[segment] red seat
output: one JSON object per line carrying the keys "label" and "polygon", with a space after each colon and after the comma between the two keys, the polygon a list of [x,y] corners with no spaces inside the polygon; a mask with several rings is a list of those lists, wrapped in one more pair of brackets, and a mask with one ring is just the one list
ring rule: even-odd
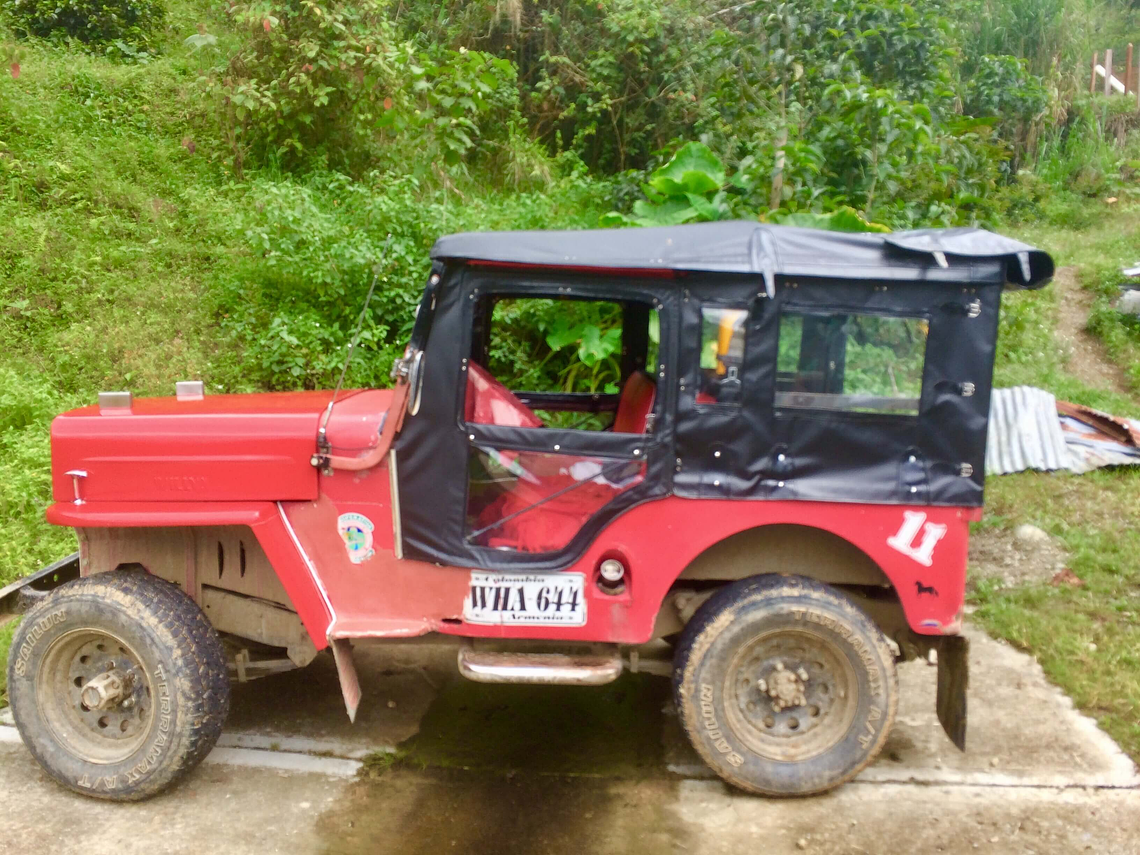
{"label": "red seat", "polygon": [[465,405],[465,421],[471,423],[518,427],[543,427],[543,421],[482,366],[472,361],[468,365]]}
{"label": "red seat", "polygon": [[[495,449],[486,452],[516,476],[513,484],[476,512],[476,529],[504,521],[479,539],[480,545],[535,553],[550,552],[563,548],[594,514],[612,501],[615,496],[643,480],[645,471],[644,462],[636,473],[603,473],[612,462],[586,456],[560,453]],[[541,427],[541,420],[481,366],[469,362],[465,414],[467,422],[524,427]],[[630,375],[623,388],[615,414],[613,430],[622,433],[644,433],[655,402],[656,384],[648,374],[639,370]],[[593,466],[594,472],[573,472],[582,465]]]}
{"label": "red seat", "polygon": [[645,371],[639,370],[633,372],[626,380],[619,399],[612,430],[619,433],[646,433],[648,418],[653,409],[655,403],[656,383]]}

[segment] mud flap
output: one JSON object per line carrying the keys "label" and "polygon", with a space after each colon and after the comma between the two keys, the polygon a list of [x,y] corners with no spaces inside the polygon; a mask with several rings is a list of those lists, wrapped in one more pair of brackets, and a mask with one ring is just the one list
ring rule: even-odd
{"label": "mud flap", "polygon": [[346,639],[333,639],[331,645],[346,707],[350,722],[354,723],[357,710],[362,695],[357,673],[353,662],[351,643]]}
{"label": "mud flap", "polygon": [[938,662],[936,708],[937,714],[946,734],[956,747],[965,752],[967,717],[968,657],[969,642],[963,636],[949,636],[941,639],[938,648]]}

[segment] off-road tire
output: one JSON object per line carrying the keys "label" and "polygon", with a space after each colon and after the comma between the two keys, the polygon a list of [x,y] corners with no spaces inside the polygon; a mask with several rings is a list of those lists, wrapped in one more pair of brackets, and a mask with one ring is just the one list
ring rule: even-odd
{"label": "off-road tire", "polygon": [[[675,655],[673,677],[675,701],[682,726],[698,754],[725,781],[747,792],[770,796],[803,796],[827,791],[853,778],[875,757],[886,740],[897,711],[898,686],[893,653],[879,629],[862,611],[836,590],[813,580],[794,576],[757,576],[726,586],[704,602],[686,626]],[[776,668],[808,676],[804,678],[779,675]],[[769,697],[779,684],[788,697]]]}
{"label": "off-road tire", "polygon": [[[8,692],[13,716],[25,744],[42,767],[62,785],[86,795],[118,801],[136,801],[158,794],[196,766],[215,745],[229,710],[230,688],[222,642],[199,607],[178,587],[139,569],[90,575],[59,587],[27,613],[13,638],[8,665]],[[129,675],[124,701],[106,710],[86,706],[79,688],[83,668],[117,668]]]}

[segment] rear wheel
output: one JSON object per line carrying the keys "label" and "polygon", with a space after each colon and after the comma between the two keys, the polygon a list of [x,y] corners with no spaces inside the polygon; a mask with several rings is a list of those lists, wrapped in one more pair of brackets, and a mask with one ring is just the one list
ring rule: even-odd
{"label": "rear wheel", "polygon": [[703,604],[686,627],[674,661],[674,690],[681,723],[698,753],[724,780],[747,791],[767,795],[805,795],[826,791],[854,777],[882,749],[897,709],[897,679],[892,651],[878,628],[850,600],[823,584],[800,577],[761,576],[728,585]]}
{"label": "rear wheel", "polygon": [[195,766],[216,743],[229,707],[229,683],[221,641],[197,605],[176,586],[140,570],[98,574],[66,584],[39,603],[24,618],[13,639],[8,668],[9,697],[15,722],[26,745],[44,769],[66,787],[89,795],[116,800],[139,800],[159,792]]}

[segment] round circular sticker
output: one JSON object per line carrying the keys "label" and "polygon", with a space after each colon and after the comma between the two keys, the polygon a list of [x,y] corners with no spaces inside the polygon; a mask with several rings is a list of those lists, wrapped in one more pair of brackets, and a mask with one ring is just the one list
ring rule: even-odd
{"label": "round circular sticker", "polygon": [[345,513],[338,516],[338,530],[345,543],[349,558],[354,563],[361,563],[374,555],[373,540],[374,525],[367,517],[358,513]]}

